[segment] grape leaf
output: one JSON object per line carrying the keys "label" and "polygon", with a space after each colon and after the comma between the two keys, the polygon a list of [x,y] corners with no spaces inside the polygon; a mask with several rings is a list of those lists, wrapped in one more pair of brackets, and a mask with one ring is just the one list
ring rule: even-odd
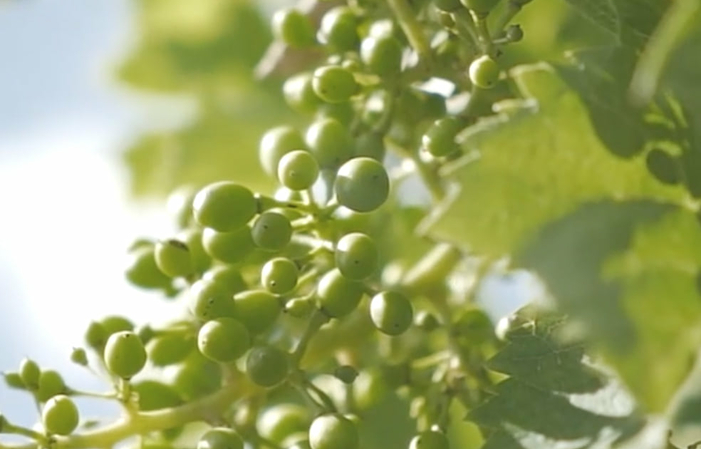
{"label": "grape leaf", "polygon": [[670,2],[664,2],[656,0],[565,0],[575,9],[591,21],[611,34],[613,43],[638,47],[647,40]]}
{"label": "grape leaf", "polygon": [[537,108],[524,109],[512,117],[504,114],[484,119],[461,136],[463,149],[469,153],[446,167],[445,176],[457,183],[457,188],[421,226],[420,230],[440,239],[450,241],[481,254],[493,257],[501,257],[515,252],[544,224],[574,210],[582,203],[604,198],[662,198],[682,201],[683,189],[664,186],[649,176],[642,160],[622,160],[611,154],[594,133],[585,108],[576,92],[567,87],[549,65],[520,66],[513,74],[526,101],[537,101]]}
{"label": "grape leaf", "polygon": [[582,206],[576,211],[544,227],[517,258],[517,262],[542,276],[562,311],[581,323],[635,396],[649,413],[663,413],[688,372],[701,340],[701,298],[696,286],[696,274],[701,266],[701,228],[694,214],[684,208],[651,201],[604,201]]}
{"label": "grape leaf", "polygon": [[540,448],[544,449],[598,447],[604,448],[613,447],[613,443],[635,434],[643,426],[643,420],[636,412],[633,401],[615,381],[586,360],[582,343],[562,343],[558,336],[566,322],[561,317],[537,311],[531,306],[519,312],[521,326],[510,331],[507,345],[488,363],[491,369],[511,376],[494,387],[496,395],[469,413],[468,418],[482,426],[494,430],[484,447]]}

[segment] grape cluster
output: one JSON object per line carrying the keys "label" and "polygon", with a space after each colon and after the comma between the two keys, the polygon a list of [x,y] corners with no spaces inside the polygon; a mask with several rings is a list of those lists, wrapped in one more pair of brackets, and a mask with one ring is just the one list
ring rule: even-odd
{"label": "grape cluster", "polygon": [[[183,304],[186,314],[182,319],[164,324],[136,326],[125,317],[111,316],[90,324],[84,338],[88,350],[75,348],[70,358],[77,364],[104,373],[115,389],[102,396],[122,402],[130,417],[124,426],[158,409],[163,417],[148,435],[169,441],[177,437],[189,421],[206,421],[212,425],[200,438],[197,449],[242,449],[245,443],[273,448],[359,449],[364,411],[392,393],[411,401],[411,416],[416,419],[416,434],[405,442],[410,449],[448,449],[451,403],[458,402],[470,409],[483,398],[492,382],[482,363],[497,341],[490,321],[482,311],[470,305],[474,293],[451,289],[445,279],[461,266],[464,256],[457,248],[439,244],[419,260],[406,260],[387,252],[382,240],[395,217],[406,209],[393,188],[415,170],[436,199],[442,198],[444,186],[437,174],[442,164],[460,154],[459,136],[490,98],[486,91],[501,83],[501,69],[496,61],[503,45],[522,39],[522,31],[514,26],[490,32],[485,21],[496,1],[440,0],[406,6],[423,19],[418,38],[413,20],[399,10],[364,1],[328,9],[317,24],[306,14],[294,8],[279,10],[271,19],[276,40],[294,50],[314,48],[326,55],[317,65],[287,78],[280,90],[290,107],[309,119],[305,130],[287,124],[270,129],[261,137],[258,153],[263,171],[279,185],[273,195],[255,192],[231,179],[177,190],[167,201],[177,230],[161,239],[138,239],[129,249],[126,277],[135,287],[156,291]],[[59,374],[25,359],[17,372],[4,373],[8,385],[32,392],[42,407],[43,439],[69,438],[81,421],[72,397],[87,394],[66,386]],[[446,96],[430,90],[425,84],[434,74],[451,83],[454,97],[468,96],[468,102],[448,102]],[[94,441],[105,447],[117,441]]]}

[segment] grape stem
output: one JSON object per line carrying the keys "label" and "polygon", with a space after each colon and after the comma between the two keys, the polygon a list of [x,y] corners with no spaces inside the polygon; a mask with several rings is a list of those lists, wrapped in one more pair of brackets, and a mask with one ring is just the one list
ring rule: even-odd
{"label": "grape stem", "polygon": [[[216,414],[220,414],[236,400],[254,389],[253,385],[239,372],[238,376],[220,390],[199,400],[175,407],[146,412],[138,412],[127,416],[111,424],[95,429],[65,437],[55,436],[52,449],[70,448],[77,449],[99,448],[110,447],[129,437],[180,426],[195,421],[206,421]],[[36,442],[22,444],[0,444],[0,449],[36,449]]]}
{"label": "grape stem", "polygon": [[406,149],[394,140],[387,137],[385,141],[389,149],[402,158],[409,158],[413,161],[415,170],[421,178],[431,197],[433,203],[437,203],[441,201],[445,195],[445,191],[437,172],[430,167],[424,162],[417,155]]}
{"label": "grape stem", "polygon": [[494,56],[494,46],[492,41],[492,37],[489,31],[487,21],[487,16],[478,14],[473,11],[471,11],[474,20],[476,24],[476,29],[480,45],[484,54]]}
{"label": "grape stem", "polygon": [[426,61],[430,60],[430,46],[423,32],[423,28],[417,19],[416,15],[407,1],[408,0],[386,0],[395,15],[409,42],[422,60]]}
{"label": "grape stem", "polygon": [[320,328],[324,324],[330,319],[320,309],[316,309],[309,321],[308,325],[296,346],[291,356],[291,361],[296,368],[298,366],[307,348],[310,341]]}

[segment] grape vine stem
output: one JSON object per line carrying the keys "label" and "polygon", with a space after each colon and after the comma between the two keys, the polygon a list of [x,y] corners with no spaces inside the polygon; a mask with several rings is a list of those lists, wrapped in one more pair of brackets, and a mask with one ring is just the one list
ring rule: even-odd
{"label": "grape vine stem", "polygon": [[388,4],[393,11],[401,27],[406,35],[409,42],[422,60],[426,61],[430,60],[430,46],[423,32],[423,28],[417,19],[416,15],[409,4],[406,0],[387,0]]}

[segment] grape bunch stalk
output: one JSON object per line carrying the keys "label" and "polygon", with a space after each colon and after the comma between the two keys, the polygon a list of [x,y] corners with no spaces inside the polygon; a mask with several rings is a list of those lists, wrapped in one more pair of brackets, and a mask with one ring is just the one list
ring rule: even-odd
{"label": "grape bunch stalk", "polygon": [[[111,388],[105,393],[86,392],[67,385],[62,375],[25,358],[17,370],[3,373],[8,386],[28,392],[40,407],[40,426],[24,427],[1,417],[0,432],[28,438],[27,443],[0,443],[0,448],[109,448],[136,435],[141,448],[170,448],[195,431],[198,449],[241,449],[245,446],[276,449],[360,449],[366,411],[390,394],[408,402],[416,431],[404,444],[410,449],[449,449],[449,430],[457,422],[453,407],[473,408],[488,396],[495,379],[483,363],[501,343],[488,316],[474,303],[477,283],[445,282],[474,260],[459,248],[412,234],[399,246],[427,248],[421,257],[403,258],[387,249],[395,221],[409,209],[399,188],[405,179],[418,174],[432,201],[419,212],[428,215],[431,206],[445,197],[447,186],[439,174],[441,166],[462,154],[459,135],[504,95],[499,86],[507,81],[498,61],[506,46],[523,38],[522,30],[510,22],[529,0],[496,0],[437,0],[425,2],[359,0],[328,8],[316,23],[308,12],[289,7],[275,12],[271,25],[278,43],[293,51],[313,51],[323,55],[314,66],[287,78],[281,92],[290,107],[309,120],[305,131],[289,124],[272,128],[262,136],[258,150],[262,169],[280,185],[273,195],[255,192],[232,179],[176,190],[167,202],[178,231],[162,239],[137,239],[129,249],[128,281],[138,288],[157,291],[183,309],[182,319],[136,325],[124,316],[111,316],[89,323],[83,347],[73,349],[71,360],[107,380]],[[73,399],[93,396],[122,404],[123,417],[112,423],[87,421]],[[449,96],[429,88],[434,77],[451,85]]]}

